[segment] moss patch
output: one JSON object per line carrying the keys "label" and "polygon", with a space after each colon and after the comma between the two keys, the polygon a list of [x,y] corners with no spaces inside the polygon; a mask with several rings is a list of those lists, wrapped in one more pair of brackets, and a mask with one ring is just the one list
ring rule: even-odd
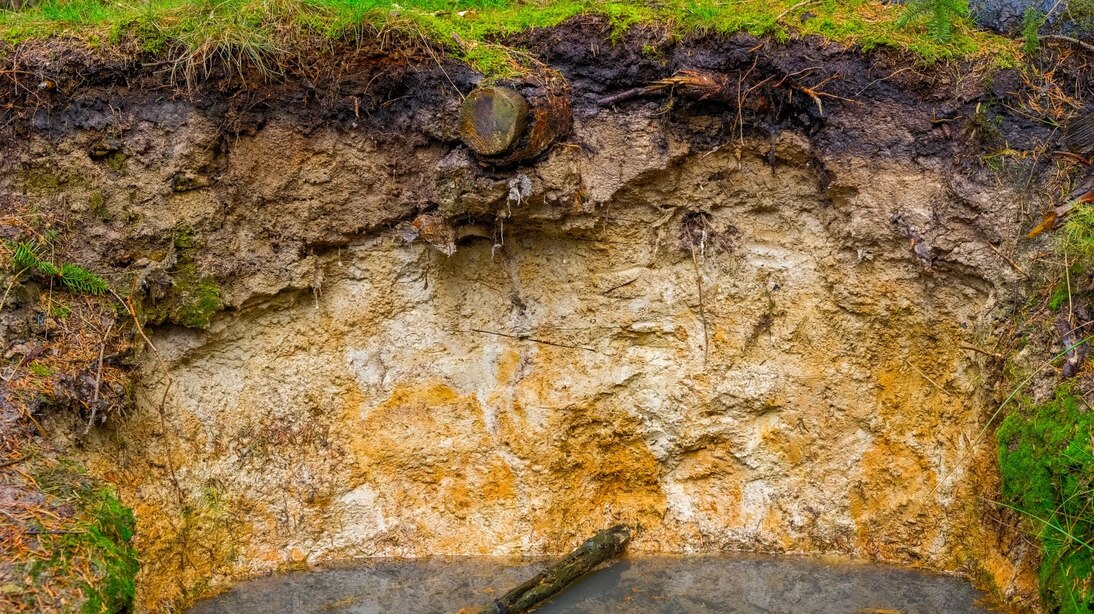
{"label": "moss patch", "polygon": [[1094,205],[1086,204],[1080,204],[1071,211],[1059,236],[1060,248],[1064,253],[1077,257],[1087,264],[1094,264]]}
{"label": "moss patch", "polygon": [[164,297],[142,304],[141,308],[145,321],[151,324],[173,323],[191,328],[203,329],[208,327],[214,314],[222,308],[221,289],[213,277],[202,274],[193,259],[201,247],[194,229],[187,225],[180,225],[173,230],[172,245],[177,252],[177,261],[170,273],[172,286]]}
{"label": "moss patch", "polygon": [[170,318],[177,323],[187,327],[204,329],[208,326],[214,313],[222,307],[220,288],[211,277],[203,277],[198,274],[195,266],[191,264],[182,266],[174,278],[175,285],[174,292],[176,303]]}
{"label": "moss patch", "polygon": [[11,563],[20,566],[19,582],[4,586],[8,606],[21,602],[27,605],[43,603],[34,596],[41,596],[40,586],[50,586],[50,593],[77,594],[82,598],[75,603],[69,601],[65,611],[79,611],[89,614],[132,612],[135,590],[135,577],[140,566],[132,541],[136,525],[132,511],[120,502],[113,488],[92,478],[77,464],[65,461],[50,461],[35,459],[29,468],[34,482],[41,490],[41,509],[53,511],[36,515],[23,533],[33,535],[36,540],[27,550],[10,551]]}
{"label": "moss patch", "polygon": [[997,431],[1000,467],[1003,479],[1003,494],[1007,504],[1020,511],[1033,523],[1044,552],[1040,573],[1041,588],[1046,604],[1065,614],[1082,614],[1094,610],[1094,472],[1094,414],[1079,395],[1066,386],[1059,388],[1054,399],[1041,405],[1027,403],[1007,417]]}
{"label": "moss patch", "polygon": [[165,298],[155,303],[144,305],[142,310],[146,321],[152,324],[173,323],[191,328],[203,329],[208,327],[214,314],[222,308],[221,290],[212,277],[200,275],[195,264],[183,260],[172,273],[172,288]]}

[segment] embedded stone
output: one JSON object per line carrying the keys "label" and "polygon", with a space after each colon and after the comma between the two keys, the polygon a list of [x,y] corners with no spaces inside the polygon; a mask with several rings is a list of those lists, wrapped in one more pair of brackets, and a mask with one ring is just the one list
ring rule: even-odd
{"label": "embedded stone", "polygon": [[480,156],[497,156],[508,152],[522,136],[528,121],[529,105],[525,98],[512,89],[501,87],[481,87],[468,94],[460,110],[460,133],[462,141]]}

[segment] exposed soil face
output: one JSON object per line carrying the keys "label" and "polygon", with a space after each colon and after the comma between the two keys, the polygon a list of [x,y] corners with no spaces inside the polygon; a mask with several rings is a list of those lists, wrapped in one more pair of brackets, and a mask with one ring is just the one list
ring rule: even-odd
{"label": "exposed soil face", "polygon": [[[1048,129],[1004,109],[1021,88],[1012,72],[984,81],[961,70],[931,76],[883,56],[870,57],[804,40],[780,46],[743,37],[672,42],[640,29],[613,46],[603,23],[581,21],[524,36],[520,40],[570,81],[573,133],[534,162],[499,170],[482,166],[456,139],[456,111],[476,77],[464,68],[362,51],[308,73],[296,67],[281,85],[245,89],[228,72],[199,83],[190,98],[162,89],[164,75],[121,59],[113,63],[66,49],[23,56],[26,71],[57,86],[9,96],[0,192],[66,220],[72,257],[142,295],[151,341],[136,360],[134,407],[82,437],[87,416],[51,414],[47,425],[58,446],[116,485],[136,513],[142,558],[138,605],[149,612],[181,605],[251,574],[359,556],[555,553],[610,523],[626,521],[644,528],[632,548],[648,552],[766,551],[839,554],[963,573],[1016,604],[1036,601],[1033,553],[982,500],[996,497],[994,449],[983,437],[993,367],[962,345],[978,345],[1022,295],[1022,273],[1005,260],[1028,217],[1026,194],[978,163],[977,104],[999,114],[994,134],[1020,150],[1051,139]],[[599,98],[670,74],[683,67],[736,75],[743,98],[763,92],[767,102],[751,107],[646,97],[602,109]],[[195,296],[228,306],[205,330],[185,328]],[[32,304],[5,320],[6,344],[35,335]],[[35,96],[55,99],[35,110]]]}

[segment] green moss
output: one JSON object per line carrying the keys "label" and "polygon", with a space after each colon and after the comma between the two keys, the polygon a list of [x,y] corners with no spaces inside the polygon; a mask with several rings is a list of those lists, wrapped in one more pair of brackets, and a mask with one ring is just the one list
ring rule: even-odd
{"label": "green moss", "polygon": [[92,560],[96,570],[100,572],[101,581],[95,585],[87,585],[85,593],[88,599],[83,609],[88,613],[109,612],[123,612],[131,610],[135,592],[135,577],[139,567],[135,550],[131,544],[135,529],[135,520],[131,510],[123,505],[112,490],[104,487],[96,490],[84,499],[85,511],[91,515],[83,536],[70,538],[72,547],[85,547],[98,554]]}
{"label": "green moss", "polygon": [[172,320],[184,326],[201,329],[207,328],[211,321],[212,317],[222,306],[220,289],[211,277],[199,277],[193,273],[186,273],[175,278],[177,304],[172,314]]}
{"label": "green moss", "polygon": [[49,313],[51,317],[63,321],[67,319],[71,314],[71,309],[65,304],[55,299],[49,304]]}
{"label": "green moss", "polygon": [[1048,305],[1053,311],[1057,311],[1068,303],[1070,294],[1067,284],[1062,279],[1053,289],[1050,295]]}
{"label": "green moss", "polygon": [[121,503],[113,489],[90,478],[77,464],[62,462],[34,475],[45,494],[66,502],[75,509],[72,526],[59,534],[43,534],[43,551],[51,553],[51,558],[37,563],[30,571],[33,578],[82,576],[82,590],[85,598],[82,611],[88,614],[127,612],[132,610],[135,591],[135,577],[139,568],[136,551],[132,544],[136,522],[131,510]]}
{"label": "green moss", "polygon": [[194,262],[194,256],[202,248],[194,229],[187,224],[179,224],[174,230],[172,237],[172,245],[177,253],[177,262],[171,273],[172,286],[166,297],[154,303],[142,304],[141,309],[144,320],[152,324],[172,323],[192,328],[203,329],[208,327],[214,314],[222,308],[221,291],[214,278],[201,274]]}
{"label": "green moss", "polygon": [[104,164],[109,168],[120,174],[125,172],[127,160],[129,156],[119,150],[109,155],[103,159]]}
{"label": "green moss", "polygon": [[32,374],[39,377],[48,377],[52,375],[52,370],[48,367],[38,362],[33,362],[28,365],[28,371]]}
{"label": "green moss", "polygon": [[1085,28],[1094,26],[1094,0],[1070,0],[1067,4],[1067,10],[1068,14],[1076,23]]}
{"label": "green moss", "polygon": [[1025,514],[1033,525],[1045,553],[1040,570],[1041,591],[1047,604],[1063,614],[1084,614],[1094,607],[1094,504],[1094,415],[1077,392],[1065,386],[1058,389],[1055,399],[1040,405],[1027,403],[1007,416],[997,432],[1000,469],[1003,479],[1003,495],[1007,504]]}
{"label": "green moss", "polygon": [[47,194],[55,192],[63,185],[68,184],[68,178],[60,174],[54,169],[49,168],[25,167],[16,173],[16,180],[19,186],[24,190],[31,193],[40,193]]}
{"label": "green moss", "polygon": [[1083,274],[1085,267],[1082,262],[1075,261],[1069,268],[1067,276],[1061,273],[1049,296],[1049,300],[1048,305],[1052,311],[1057,311],[1066,306],[1078,298],[1075,295],[1081,292],[1077,286],[1078,282]]}
{"label": "green moss", "polygon": [[105,195],[102,190],[94,190],[89,197],[88,202],[88,211],[97,218],[104,220],[109,219],[110,215],[107,207]]}
{"label": "green moss", "polygon": [[200,275],[193,263],[185,261],[176,268],[172,276],[172,287],[168,296],[157,304],[145,305],[141,308],[147,322],[154,324],[169,322],[191,328],[204,329],[210,325],[213,315],[222,308],[220,288],[211,277]]}
{"label": "green moss", "polygon": [[193,228],[187,225],[179,225],[175,230],[173,241],[174,247],[179,250],[188,250],[195,247],[195,240]]}

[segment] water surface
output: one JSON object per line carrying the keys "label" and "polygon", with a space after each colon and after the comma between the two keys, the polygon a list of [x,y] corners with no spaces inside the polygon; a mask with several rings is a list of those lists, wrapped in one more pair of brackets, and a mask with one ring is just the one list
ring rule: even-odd
{"label": "water surface", "polygon": [[[985,614],[991,611],[978,602],[983,596],[962,579],[887,566],[827,562],[813,559],[752,556],[708,556],[704,557],[645,557],[624,559],[585,578],[536,612],[587,614],[616,613],[658,614],[701,613],[762,614],[778,613],[887,614]],[[405,613],[451,613],[464,606],[484,604],[542,569],[549,561],[478,558],[439,558],[419,561],[379,560],[356,566],[276,575],[243,583],[223,595],[196,604],[190,614],[313,613],[370,614]]]}

